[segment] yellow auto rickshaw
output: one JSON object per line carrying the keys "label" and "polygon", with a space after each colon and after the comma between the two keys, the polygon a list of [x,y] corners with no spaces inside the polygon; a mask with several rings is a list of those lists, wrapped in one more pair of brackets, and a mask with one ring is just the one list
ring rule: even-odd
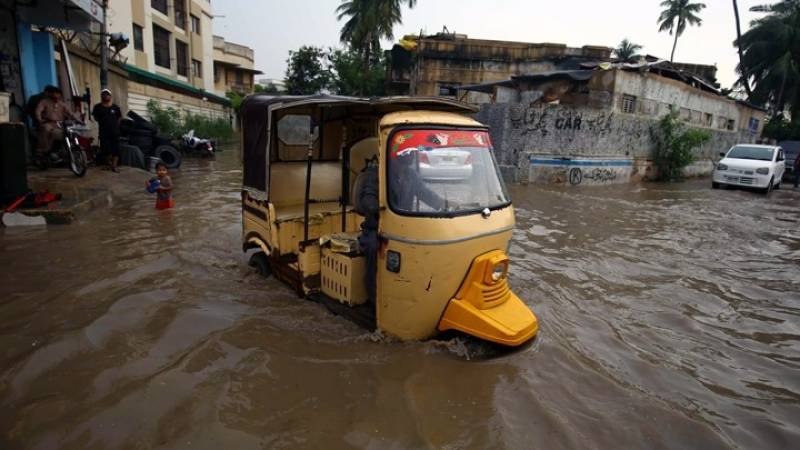
{"label": "yellow auto rickshaw", "polygon": [[[449,329],[508,346],[519,346],[536,336],[538,324],[536,316],[510,289],[507,279],[509,260],[507,251],[514,224],[514,211],[497,167],[487,127],[467,116],[475,111],[471,106],[445,98],[396,97],[371,99],[329,96],[282,96],[252,95],[242,104],[243,186],[242,193],[243,251],[256,250],[249,261],[264,275],[272,274],[294,288],[300,295],[316,301],[370,329],[405,340],[430,338]],[[376,208],[365,214],[360,207],[372,187]],[[375,249],[366,251],[361,241],[374,229]]]}

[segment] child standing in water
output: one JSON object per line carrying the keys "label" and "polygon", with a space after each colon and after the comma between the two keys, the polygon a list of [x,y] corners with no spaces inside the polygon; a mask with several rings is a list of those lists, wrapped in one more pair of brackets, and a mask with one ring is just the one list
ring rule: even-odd
{"label": "child standing in water", "polygon": [[156,166],[156,170],[157,178],[160,184],[158,186],[156,190],[157,199],[155,204],[156,209],[169,209],[174,207],[174,201],[172,197],[172,191],[173,185],[166,166],[164,163],[159,162]]}

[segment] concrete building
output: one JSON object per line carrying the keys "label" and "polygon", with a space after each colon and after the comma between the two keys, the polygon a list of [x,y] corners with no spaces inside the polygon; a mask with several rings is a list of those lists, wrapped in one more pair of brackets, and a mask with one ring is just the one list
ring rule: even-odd
{"label": "concrete building", "polygon": [[252,49],[246,46],[226,41],[222,36],[213,36],[213,61],[214,89],[217,94],[223,96],[230,91],[242,94],[252,93],[254,88],[254,76],[263,72],[254,68],[254,53]]}
{"label": "concrete building", "polygon": [[764,110],[726,97],[704,78],[682,70],[666,61],[646,61],[638,64],[608,64],[586,63],[578,70],[561,70],[517,76],[502,81],[462,87],[458,94],[460,99],[482,105],[477,118],[490,126],[499,161],[507,179],[521,182],[586,184],[617,183],[651,177],[656,174],[652,162],[655,146],[651,133],[658,119],[674,110],[688,126],[709,131],[712,140],[694,152],[695,162],[686,171],[690,176],[710,173],[720,152],[737,143],[755,142],[762,131],[766,115]]}
{"label": "concrete building", "polygon": [[282,79],[266,78],[262,78],[255,81],[257,84],[263,87],[267,87],[271,85],[275,87],[279,92],[286,92],[286,88],[285,81]]}
{"label": "concrete building", "polygon": [[130,37],[130,45],[119,53],[124,66],[131,74],[128,92],[128,103],[131,110],[147,115],[146,104],[151,99],[155,99],[165,106],[173,106],[194,113],[223,118],[229,117],[228,100],[214,91],[214,56],[212,23],[213,15],[210,0],[109,0],[109,32],[123,32]]}
{"label": "concrete building", "polygon": [[455,96],[459,86],[505,80],[513,76],[538,72],[577,68],[580,63],[590,61],[608,61],[611,56],[611,48],[596,46],[584,46],[580,48],[572,48],[563,44],[541,43],[529,43],[476,39],[470,39],[467,35],[445,32],[429,36],[406,36],[390,50],[387,78],[388,90],[391,94],[429,96]]}

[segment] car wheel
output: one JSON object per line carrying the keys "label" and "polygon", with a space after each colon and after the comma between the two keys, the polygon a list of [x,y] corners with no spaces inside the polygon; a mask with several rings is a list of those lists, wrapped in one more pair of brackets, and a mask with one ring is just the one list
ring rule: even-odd
{"label": "car wheel", "polygon": [[712,182],[712,189],[718,189],[720,188],[720,184],[716,182]]}
{"label": "car wheel", "polygon": [[762,192],[766,195],[768,195],[772,192],[773,188],[773,180],[772,178],[769,182],[768,186],[765,188],[764,188]]}
{"label": "car wheel", "polygon": [[780,181],[774,186],[774,190],[779,190],[781,187],[781,183]]}

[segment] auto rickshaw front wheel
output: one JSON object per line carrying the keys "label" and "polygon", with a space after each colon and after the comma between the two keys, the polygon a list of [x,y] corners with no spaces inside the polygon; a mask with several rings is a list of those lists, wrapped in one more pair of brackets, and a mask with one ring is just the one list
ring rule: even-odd
{"label": "auto rickshaw front wheel", "polygon": [[254,267],[257,273],[265,278],[270,276],[272,272],[270,267],[269,260],[267,256],[264,252],[257,252],[252,255],[249,261],[249,266]]}

